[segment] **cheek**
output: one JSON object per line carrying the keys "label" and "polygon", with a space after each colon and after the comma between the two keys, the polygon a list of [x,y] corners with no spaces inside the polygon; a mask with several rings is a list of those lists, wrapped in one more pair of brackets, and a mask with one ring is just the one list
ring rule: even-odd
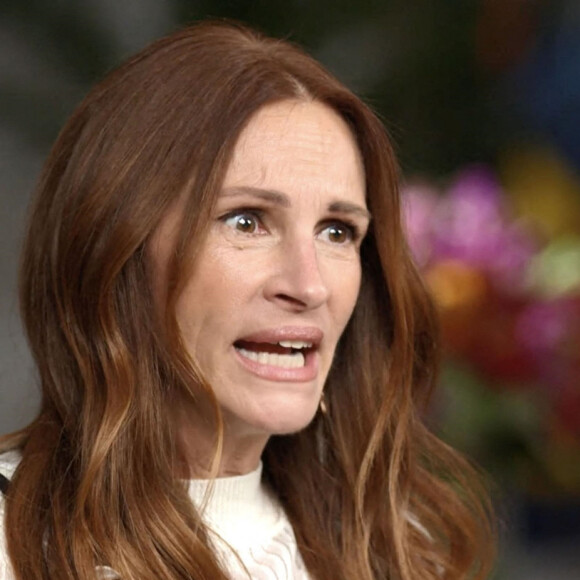
{"label": "cheek", "polygon": [[188,343],[197,342],[202,346],[208,340],[216,340],[219,336],[228,334],[224,330],[231,328],[233,321],[237,319],[243,311],[244,305],[250,300],[255,289],[259,284],[254,278],[263,270],[254,262],[248,264],[239,251],[225,251],[219,248],[209,247],[201,257],[177,303],[176,310],[179,324]]}
{"label": "cheek", "polygon": [[358,298],[361,282],[361,267],[358,261],[347,266],[343,265],[339,268],[333,270],[332,278],[333,292],[335,300],[335,313],[337,320],[341,325],[341,333],[346,325],[352,314]]}

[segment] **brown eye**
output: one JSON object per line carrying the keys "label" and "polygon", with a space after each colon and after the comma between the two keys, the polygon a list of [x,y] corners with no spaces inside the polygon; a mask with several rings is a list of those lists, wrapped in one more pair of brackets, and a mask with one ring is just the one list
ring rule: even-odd
{"label": "brown eye", "polygon": [[239,214],[232,215],[225,220],[225,223],[232,228],[242,233],[246,233],[251,234],[256,233],[259,227],[259,222],[257,216],[249,213],[237,213]]}
{"label": "brown eye", "polygon": [[336,227],[330,227],[329,230],[329,238],[331,242],[338,243],[343,243],[347,240],[348,236],[347,232],[344,228]]}
{"label": "brown eye", "polygon": [[354,239],[354,233],[352,228],[344,224],[335,223],[329,225],[320,233],[320,237],[327,240],[331,243],[340,245],[348,243]]}

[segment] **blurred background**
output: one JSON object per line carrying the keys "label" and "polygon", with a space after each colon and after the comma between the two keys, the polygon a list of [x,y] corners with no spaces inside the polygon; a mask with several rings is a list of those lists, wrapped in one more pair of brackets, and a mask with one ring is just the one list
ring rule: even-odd
{"label": "blurred background", "polygon": [[445,352],[441,384],[430,418],[441,436],[470,455],[490,473],[501,518],[501,554],[495,580],[570,580],[580,578],[580,240],[580,2],[573,0],[292,0],[277,2],[258,0],[0,0],[0,433],[21,427],[33,416],[38,400],[34,373],[17,316],[16,273],[27,203],[45,157],[62,124],[92,84],[115,65],[153,39],[190,22],[209,17],[238,19],[275,36],[286,37],[303,45],[378,112],[394,139],[402,167],[406,217],[410,246],[441,309]]}

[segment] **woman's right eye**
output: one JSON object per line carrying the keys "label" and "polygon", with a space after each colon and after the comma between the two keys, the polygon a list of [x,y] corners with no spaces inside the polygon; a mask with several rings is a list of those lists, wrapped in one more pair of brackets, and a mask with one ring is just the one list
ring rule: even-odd
{"label": "woman's right eye", "polygon": [[263,227],[259,216],[254,212],[243,211],[243,212],[230,213],[223,218],[224,223],[231,228],[241,233],[254,234],[262,233]]}

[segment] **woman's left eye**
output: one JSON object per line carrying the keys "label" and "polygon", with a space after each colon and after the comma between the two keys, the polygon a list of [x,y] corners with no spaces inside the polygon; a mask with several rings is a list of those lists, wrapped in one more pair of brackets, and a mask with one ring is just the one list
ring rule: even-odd
{"label": "woman's left eye", "polygon": [[333,223],[326,226],[318,236],[334,244],[342,245],[354,241],[356,238],[356,229],[352,226],[342,223]]}

